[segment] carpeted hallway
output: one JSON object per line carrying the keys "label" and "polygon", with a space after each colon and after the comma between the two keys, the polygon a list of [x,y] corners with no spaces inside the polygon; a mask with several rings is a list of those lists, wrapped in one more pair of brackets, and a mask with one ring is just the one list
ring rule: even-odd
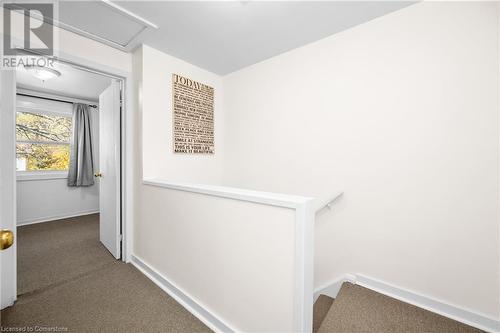
{"label": "carpeted hallway", "polygon": [[[206,326],[160,289],[133,266],[114,259],[99,241],[99,215],[90,215],[21,227],[18,228],[18,283],[19,297],[15,305],[1,312],[2,331],[12,328],[36,327],[50,328],[54,331],[89,332],[184,332],[188,333],[211,332]],[[410,333],[430,332],[443,333],[478,333],[482,331],[358,286],[345,282],[335,300],[323,295],[316,302],[314,308],[314,333]]]}
{"label": "carpeted hallway", "polygon": [[87,332],[211,332],[207,327],[131,265],[115,260],[99,242],[99,217],[97,214],[25,226],[18,228],[18,300],[13,307],[7,308],[1,312],[2,331],[9,327],[33,327],[58,328],[62,331]]}

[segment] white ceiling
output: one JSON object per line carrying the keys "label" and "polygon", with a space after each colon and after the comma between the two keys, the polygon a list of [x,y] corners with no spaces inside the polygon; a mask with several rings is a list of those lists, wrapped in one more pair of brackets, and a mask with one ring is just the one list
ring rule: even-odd
{"label": "white ceiling", "polygon": [[107,77],[81,70],[59,63],[55,63],[53,68],[61,72],[61,76],[44,82],[36,78],[22,67],[18,67],[16,72],[17,76],[17,83],[18,87],[42,92],[51,93],[68,97],[84,99],[96,101],[101,93],[110,85],[111,79]]}
{"label": "white ceiling", "polygon": [[[407,6],[415,2],[389,1],[186,1],[128,1],[100,2],[100,7],[107,3],[108,9],[97,9],[96,3],[75,1],[60,3],[60,19],[67,27],[72,26],[79,28],[72,30],[78,33],[78,29],[120,43],[114,47],[130,50],[143,43],[198,66],[219,74],[226,74],[357,25]],[[116,4],[130,13],[122,11],[120,15],[110,14],[104,18],[97,15],[99,10],[112,10]],[[144,22],[158,25],[157,30]]]}

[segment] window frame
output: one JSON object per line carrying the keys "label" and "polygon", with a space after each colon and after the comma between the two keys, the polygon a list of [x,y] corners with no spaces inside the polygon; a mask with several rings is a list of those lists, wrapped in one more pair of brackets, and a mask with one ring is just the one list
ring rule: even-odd
{"label": "window frame", "polygon": [[[53,108],[50,104],[45,105],[45,101],[35,97],[30,98],[28,101],[24,100],[19,100],[19,96],[18,98],[16,108],[16,120],[18,113],[29,113],[37,115],[43,115],[57,117],[64,117],[69,118],[72,122],[72,111],[69,109],[64,111],[55,104]],[[69,169],[65,170],[16,170],[16,176],[17,180],[22,181],[53,179],[64,179],[68,177]],[[17,153],[17,144],[35,144],[58,145],[68,145],[69,149],[71,149],[71,143],[72,133],[70,133],[70,139],[66,142],[57,142],[38,140],[17,140],[17,134],[16,137],[16,155]],[[60,105],[61,102],[54,102]]]}

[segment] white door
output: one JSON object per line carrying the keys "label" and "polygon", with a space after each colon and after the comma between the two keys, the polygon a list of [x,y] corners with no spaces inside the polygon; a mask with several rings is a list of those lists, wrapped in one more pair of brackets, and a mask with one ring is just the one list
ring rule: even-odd
{"label": "white door", "polygon": [[99,169],[96,173],[96,178],[99,183],[100,189],[99,199],[100,205],[100,240],[115,258],[119,259],[121,255],[121,235],[120,192],[120,130],[121,126],[120,113],[120,87],[118,82],[113,80],[112,84],[99,96]]}
{"label": "white door", "polygon": [[15,188],[16,184],[15,149],[15,96],[16,90],[15,75],[15,71],[7,70],[0,70],[0,156],[3,156],[0,160],[0,240],[9,235],[9,230],[13,233],[14,241],[13,245],[6,249],[0,250],[0,293],[1,309],[12,305],[17,298],[17,286],[16,281],[17,277],[16,266],[17,255],[16,232],[16,199]]}

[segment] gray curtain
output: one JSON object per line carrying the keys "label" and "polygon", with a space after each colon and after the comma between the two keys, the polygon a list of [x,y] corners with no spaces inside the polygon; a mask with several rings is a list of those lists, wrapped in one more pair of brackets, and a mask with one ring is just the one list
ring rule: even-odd
{"label": "gray curtain", "polygon": [[70,158],[70,162],[68,178],[68,186],[90,186],[94,184],[93,156],[92,141],[91,118],[88,105],[77,103],[73,104],[73,137],[71,145]]}

